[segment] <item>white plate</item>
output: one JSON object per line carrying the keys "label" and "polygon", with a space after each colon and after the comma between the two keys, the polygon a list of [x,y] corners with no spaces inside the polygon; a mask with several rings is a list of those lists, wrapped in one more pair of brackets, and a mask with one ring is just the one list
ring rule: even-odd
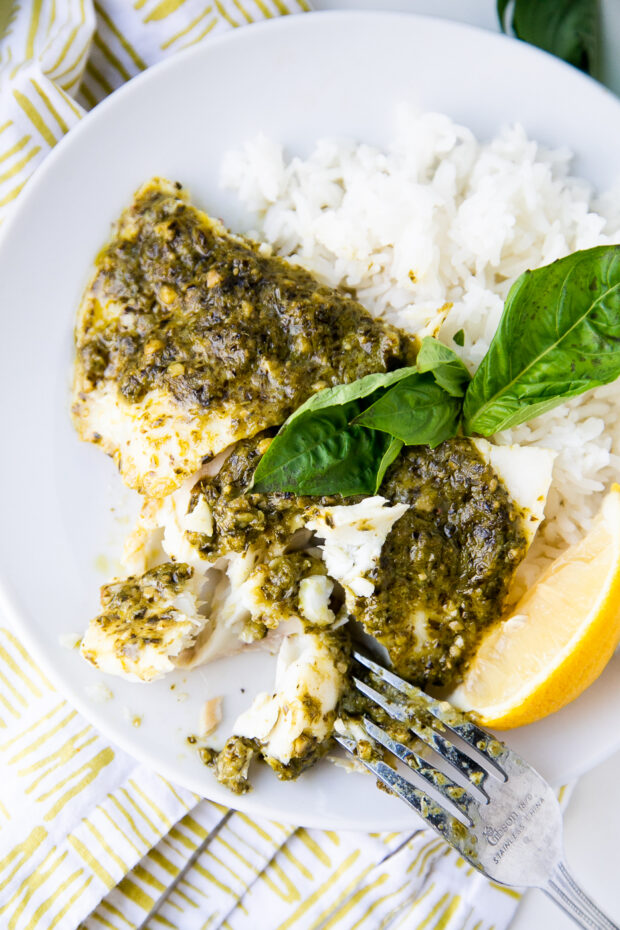
{"label": "white plate", "polygon": [[[94,256],[108,234],[109,226],[142,181],[157,173],[183,182],[200,205],[238,229],[245,227],[242,211],[217,187],[221,153],[261,130],[285,143],[290,152],[307,153],[317,138],[331,133],[379,144],[388,140],[395,103],[406,98],[423,108],[444,111],[486,138],[507,122],[521,120],[530,135],[546,144],[570,146],[577,154],[576,170],[603,188],[613,182],[620,142],[620,103],[576,71],[524,44],[451,23],[404,15],[333,13],[289,18],[236,31],[150,70],[105,101],[55,149],[24,192],[0,242],[0,302],[3,332],[0,344],[2,451],[0,473],[3,498],[0,555],[3,604],[32,652],[69,699],[111,740],[180,784],[220,802],[291,823],[372,830],[402,828],[414,818],[400,803],[375,790],[371,779],[322,764],[294,783],[279,783],[268,770],[257,773],[255,790],[239,800],[216,784],[184,739],[197,725],[199,707],[206,697],[223,694],[229,724],[255,691],[271,686],[271,661],[248,654],[147,686],[107,678],[115,699],[99,705],[88,696],[86,688],[104,677],[59,643],[59,633],[81,630],[97,610],[101,555],[114,556],[125,528],[117,522],[129,499],[110,460],[75,438],[68,416],[72,321]],[[510,734],[510,742],[555,783],[577,776],[620,746],[620,659],[615,658],[601,679],[579,701],[545,721]],[[138,730],[123,715],[124,706],[143,718]]]}

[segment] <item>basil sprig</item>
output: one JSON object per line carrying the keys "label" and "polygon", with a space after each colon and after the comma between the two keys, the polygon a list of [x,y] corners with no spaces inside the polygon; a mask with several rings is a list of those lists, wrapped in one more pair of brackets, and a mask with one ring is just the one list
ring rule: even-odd
{"label": "basil sprig", "polygon": [[[254,474],[253,492],[292,491],[297,494],[376,494],[387,469],[399,453],[404,443],[435,446],[456,433],[461,409],[461,400],[455,396],[456,386],[464,377],[458,366],[467,371],[454,352],[431,338],[427,336],[418,355],[428,366],[424,373],[419,372],[418,365],[373,375],[315,393],[290,416],[261,459]],[[442,381],[450,386],[452,394],[445,390]]]}
{"label": "basil sprig", "polygon": [[254,475],[253,491],[287,491],[307,495],[377,493],[387,469],[406,444],[435,446],[458,433],[488,435],[525,422],[591,388],[611,382],[620,376],[620,244],[577,252],[540,269],[523,273],[511,287],[497,331],[473,379],[453,349],[428,336],[423,340],[414,366],[387,373],[380,373],[316,393],[289,418],[263,456]]}
{"label": "basil sprig", "polygon": [[620,376],[620,245],[598,247],[574,253],[547,266],[522,274],[510,289],[499,326],[466,394],[464,406],[464,426],[466,434],[477,433],[486,436],[529,420],[590,389],[613,381]]}
{"label": "basil sprig", "polygon": [[[456,432],[461,404],[436,381],[443,371],[447,380],[454,380],[447,372],[457,356],[448,348],[450,356],[436,364],[432,374],[421,374],[416,365],[387,373],[372,374],[351,383],[323,390],[312,396],[290,416],[261,460],[255,472],[252,490],[260,492],[285,491],[311,495],[339,493],[344,496],[361,493],[376,493],[387,469],[399,453],[403,443],[436,445]],[[373,422],[363,422],[367,415]]]}
{"label": "basil sprig", "polygon": [[260,461],[253,478],[252,490],[260,492],[287,491],[308,495],[374,493],[387,468],[399,453],[402,443],[396,448],[389,436],[353,424],[353,420],[362,412],[372,397],[416,372],[416,367],[407,367],[393,372],[372,374],[350,383],[322,390],[313,395],[290,416]]}
{"label": "basil sprig", "polygon": [[280,432],[261,459],[255,472],[252,490],[260,492],[289,491],[304,495],[318,495],[340,492],[343,496],[375,492],[379,467],[390,446],[390,436],[352,423],[361,408],[359,402],[354,401],[300,415]]}

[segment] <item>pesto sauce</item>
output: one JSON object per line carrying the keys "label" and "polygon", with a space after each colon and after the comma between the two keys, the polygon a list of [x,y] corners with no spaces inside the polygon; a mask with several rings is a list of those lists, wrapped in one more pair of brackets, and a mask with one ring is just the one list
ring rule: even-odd
{"label": "pesto sauce", "polygon": [[295,531],[303,528],[305,511],[319,500],[323,502],[342,503],[343,499],[339,495],[328,498],[299,497],[290,492],[256,493],[249,490],[255,469],[276,431],[270,430],[237,443],[216,476],[202,478],[193,488],[189,507],[191,512],[202,496],[210,507],[213,517],[214,530],[211,536],[190,533],[190,540],[207,558],[231,551],[245,551],[247,547],[256,543],[286,547]]}
{"label": "pesto sauce", "polygon": [[298,602],[300,583],[304,578],[319,574],[325,574],[325,566],[321,560],[302,552],[292,552],[280,555],[258,566],[253,573],[253,579],[258,579],[258,591],[255,595],[256,601],[262,611],[259,617],[254,616],[246,622],[242,636],[243,641],[252,642],[264,638],[269,629],[276,629],[282,621],[289,619],[301,619],[306,629],[309,625],[301,615]]}
{"label": "pesto sauce", "polygon": [[[257,463],[271,441],[270,431],[264,431],[258,437],[238,442],[216,476],[203,478],[193,487],[189,507],[191,511],[202,497],[210,507],[213,519],[213,532],[210,536],[189,532],[188,539],[206,559],[221,556],[232,551],[244,552],[250,546],[259,544],[274,551],[274,556],[255,570],[261,575],[260,594],[265,606],[262,617],[248,621],[243,637],[248,642],[262,639],[269,629],[275,628],[283,619],[300,617],[298,602],[300,581],[307,577],[326,574],[326,567],[321,559],[305,551],[287,551],[295,531],[303,529],[306,509],[317,502],[315,498],[297,497],[291,493],[262,494],[247,492]],[[341,501],[341,497],[323,498],[333,503]]]}
{"label": "pesto sauce", "polygon": [[263,253],[253,241],[229,234],[223,227],[187,203],[179,185],[155,179],[139,191],[133,204],[122,216],[113,239],[97,258],[97,271],[90,289],[90,304],[77,337],[78,353],[90,391],[104,380],[113,380],[126,402],[141,401],[154,387],[164,391],[178,404],[200,412],[212,411],[223,405],[239,405],[250,435],[268,424],[279,424],[316,390],[411,363],[415,355],[415,340],[388,324],[373,319],[366,309],[349,295],[321,284],[312,274],[279,258]]}
{"label": "pesto sauce", "polygon": [[331,738],[320,741],[314,735],[303,733],[296,739],[295,754],[287,765],[268,755],[261,755],[260,745],[257,740],[236,736],[229,737],[222,750],[218,751],[208,747],[203,747],[198,751],[202,762],[214,771],[217,781],[236,794],[246,794],[251,788],[249,771],[252,761],[257,758],[267,763],[280,780],[294,780],[304,771],[313,765],[328,752],[332,745]]}
{"label": "pesto sauce", "polygon": [[114,647],[116,654],[123,655],[128,648],[139,650],[147,645],[158,646],[163,642],[166,634],[178,617],[178,612],[171,603],[173,596],[182,592],[193,574],[193,568],[183,563],[165,563],[139,576],[134,576],[102,586],[101,591],[102,613],[91,622],[101,628],[106,634],[115,636]]}
{"label": "pesto sauce", "polygon": [[469,439],[452,439],[431,450],[426,447],[406,448],[389,470],[380,492],[392,502],[408,503],[409,509],[394,525],[383,546],[378,563],[368,574],[376,589],[368,599],[359,598],[352,613],[387,649],[397,674],[420,686],[454,686],[460,679],[484,631],[499,618],[515,569],[528,549],[520,511],[491,467],[487,465]]}
{"label": "pesto sauce", "polygon": [[264,578],[260,588],[261,592],[266,601],[280,606],[284,613],[296,614],[298,610],[297,603],[300,580],[315,574],[324,574],[324,566],[321,560],[315,559],[303,552],[293,552],[277,556],[265,565]]}
{"label": "pesto sauce", "polygon": [[[433,450],[427,447],[406,447],[389,470],[379,492],[392,503],[406,503],[408,508],[389,533],[376,566],[367,575],[376,588],[369,598],[357,598],[349,614],[387,648],[396,672],[419,686],[453,686],[461,677],[484,631],[499,618],[515,570],[527,550],[521,512],[500,480],[469,439],[459,438],[446,441]],[[299,497],[287,492],[260,494],[247,491],[255,468],[271,437],[265,432],[258,437],[238,443],[216,477],[202,479],[194,489],[195,500],[203,494],[213,512],[214,534],[201,540],[204,555],[222,554],[231,549],[241,550],[258,541],[286,546],[294,532],[303,527],[310,507],[358,503],[363,497]],[[314,575],[325,570],[316,566],[307,570]],[[274,599],[279,596],[277,582],[273,588]]]}
{"label": "pesto sauce", "polygon": [[248,777],[249,768],[252,761],[259,752],[257,741],[241,737],[233,736],[228,739],[224,747],[219,753],[207,748],[200,751],[201,757],[205,764],[213,766],[217,780],[228,787],[234,794],[245,794],[251,787]]}
{"label": "pesto sauce", "polygon": [[[263,756],[264,760],[275,773],[280,780],[294,780],[304,771],[312,766],[318,761],[332,748],[333,744],[331,737],[324,740],[320,740],[312,734],[304,732],[296,739],[294,747],[294,754],[289,762],[285,764],[267,754]],[[336,715],[332,714],[335,722]]]}

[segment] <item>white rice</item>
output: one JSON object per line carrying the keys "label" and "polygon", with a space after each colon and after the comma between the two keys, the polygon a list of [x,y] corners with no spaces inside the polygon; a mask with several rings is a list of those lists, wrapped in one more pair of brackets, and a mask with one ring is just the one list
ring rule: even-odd
{"label": "white rice", "polygon": [[[497,326],[510,284],[526,269],[541,266],[578,249],[620,241],[620,190],[599,197],[588,183],[570,175],[571,153],[565,150],[548,150],[529,139],[520,125],[505,128],[490,142],[480,143],[469,130],[436,113],[418,115],[401,106],[393,140],[384,151],[352,141],[321,139],[308,159],[286,158],[279,142],[260,136],[225,156],[221,179],[256,216],[253,236],[316,273],[330,285],[354,288],[360,301],[372,313],[414,333],[435,333],[461,355],[473,372],[484,355]],[[544,525],[522,575],[528,584],[557,551],[582,536],[599,507],[603,492],[620,473],[620,385],[614,384],[589,392],[530,423],[497,435],[497,442],[541,445],[558,451]],[[466,335],[461,349],[451,339],[462,328]]]}

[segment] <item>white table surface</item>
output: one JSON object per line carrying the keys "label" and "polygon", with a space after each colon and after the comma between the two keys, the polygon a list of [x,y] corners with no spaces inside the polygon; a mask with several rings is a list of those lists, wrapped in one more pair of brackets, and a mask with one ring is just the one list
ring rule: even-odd
{"label": "white table surface", "polygon": [[[620,752],[581,779],[574,791],[565,814],[565,842],[567,863],[574,876],[607,914],[620,925],[620,877],[618,841],[620,832]],[[366,0],[313,0],[314,9],[379,9],[416,12],[465,22],[499,32],[495,0]],[[530,891],[526,895],[509,930],[572,930],[576,925],[539,891]],[[603,59],[601,77],[608,86],[620,95],[620,0],[599,0],[601,6]]]}

